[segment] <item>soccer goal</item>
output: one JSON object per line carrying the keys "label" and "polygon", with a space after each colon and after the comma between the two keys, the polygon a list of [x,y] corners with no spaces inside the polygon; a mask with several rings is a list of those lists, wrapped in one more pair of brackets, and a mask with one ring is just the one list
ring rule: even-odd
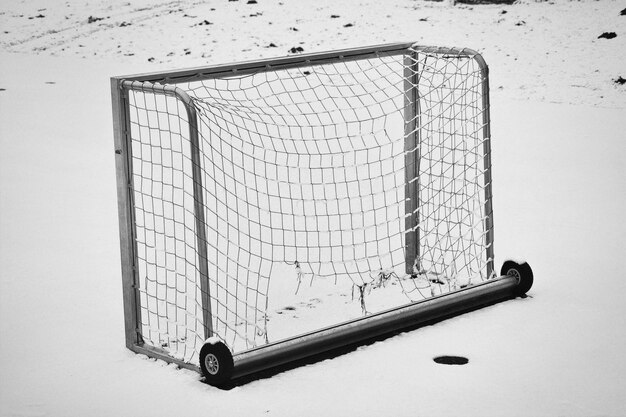
{"label": "soccer goal", "polygon": [[494,261],[488,69],[480,54],[468,49],[426,47],[403,43],[175,71],[112,78],[112,88],[120,227],[126,342],[130,350],[202,371],[209,383],[216,384],[299,358],[446,317],[525,293],[532,284],[532,272],[526,263],[505,262],[498,277]]}

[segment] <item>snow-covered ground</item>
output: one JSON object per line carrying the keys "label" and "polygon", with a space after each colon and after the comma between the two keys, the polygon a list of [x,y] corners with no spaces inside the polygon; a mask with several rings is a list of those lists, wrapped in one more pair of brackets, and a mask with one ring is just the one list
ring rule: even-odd
{"label": "snow-covered ground", "polygon": [[[620,264],[626,245],[626,144],[626,86],[612,81],[626,75],[626,16],[620,16],[625,1],[524,1],[514,5],[456,5],[424,1],[328,1],[260,0],[254,5],[244,1],[20,1],[0,5],[0,251],[0,416],[147,415],[361,415],[551,415],[625,415],[626,333],[626,284]],[[482,52],[491,69],[494,178],[495,250],[498,264],[509,257],[526,258],[535,269],[535,283],[529,298],[514,300],[363,347],[355,352],[222,391],[201,383],[198,374],[135,355],[124,348],[123,321],[109,76],[285,55],[295,45],[309,52],[414,39],[425,44],[472,47]],[[470,358],[469,365],[452,367],[435,364],[433,356],[456,353]],[[598,39],[603,32],[616,32],[614,39]]]}

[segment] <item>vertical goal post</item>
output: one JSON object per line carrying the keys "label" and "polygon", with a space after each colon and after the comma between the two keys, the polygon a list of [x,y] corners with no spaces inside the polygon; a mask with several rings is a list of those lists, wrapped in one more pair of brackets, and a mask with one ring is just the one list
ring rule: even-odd
{"label": "vertical goal post", "polygon": [[469,49],[426,47],[408,42],[172,71],[111,78],[126,342],[128,349],[199,371],[214,385],[297,359],[444,318],[524,294],[532,284],[532,271],[526,263],[505,262],[499,277],[495,274],[488,69],[481,55]]}

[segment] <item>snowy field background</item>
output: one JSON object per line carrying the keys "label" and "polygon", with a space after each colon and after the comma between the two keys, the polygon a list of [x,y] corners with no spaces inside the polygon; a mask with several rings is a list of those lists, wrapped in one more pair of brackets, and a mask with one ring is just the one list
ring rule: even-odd
{"label": "snowy field background", "polygon": [[[0,4],[0,416],[214,415],[227,416],[405,415],[524,416],[626,416],[623,394],[626,388],[626,278],[622,264],[626,246],[626,86],[615,82],[626,75],[626,2],[609,0],[536,2],[527,0],[514,5],[456,5],[425,1],[333,1],[258,0],[257,4],[240,1],[61,1],[23,0]],[[199,374],[133,354],[124,347],[123,319],[109,76],[287,55],[298,45],[308,52],[408,40],[434,45],[465,46],[481,51],[490,67],[491,83],[496,264],[510,257],[528,259],[536,275],[529,298],[510,301],[370,345],[350,353],[223,391],[201,383]],[[431,358],[444,354],[468,356],[468,366],[438,366]],[[613,39],[597,38],[605,32],[616,32]]]}

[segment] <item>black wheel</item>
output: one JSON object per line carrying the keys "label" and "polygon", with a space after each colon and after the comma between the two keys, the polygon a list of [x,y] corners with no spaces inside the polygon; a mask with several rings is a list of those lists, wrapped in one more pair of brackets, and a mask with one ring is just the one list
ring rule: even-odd
{"label": "black wheel", "polygon": [[213,343],[207,342],[202,346],[200,353],[200,366],[207,383],[211,385],[217,386],[221,385],[230,380],[233,371],[234,365],[232,354],[228,348],[224,343],[220,342]]}
{"label": "black wheel", "polygon": [[514,277],[519,281],[515,291],[515,296],[523,296],[529,291],[533,284],[533,273],[531,268],[528,263],[525,262],[520,264],[511,260],[506,260],[501,269],[501,276],[510,276]]}

